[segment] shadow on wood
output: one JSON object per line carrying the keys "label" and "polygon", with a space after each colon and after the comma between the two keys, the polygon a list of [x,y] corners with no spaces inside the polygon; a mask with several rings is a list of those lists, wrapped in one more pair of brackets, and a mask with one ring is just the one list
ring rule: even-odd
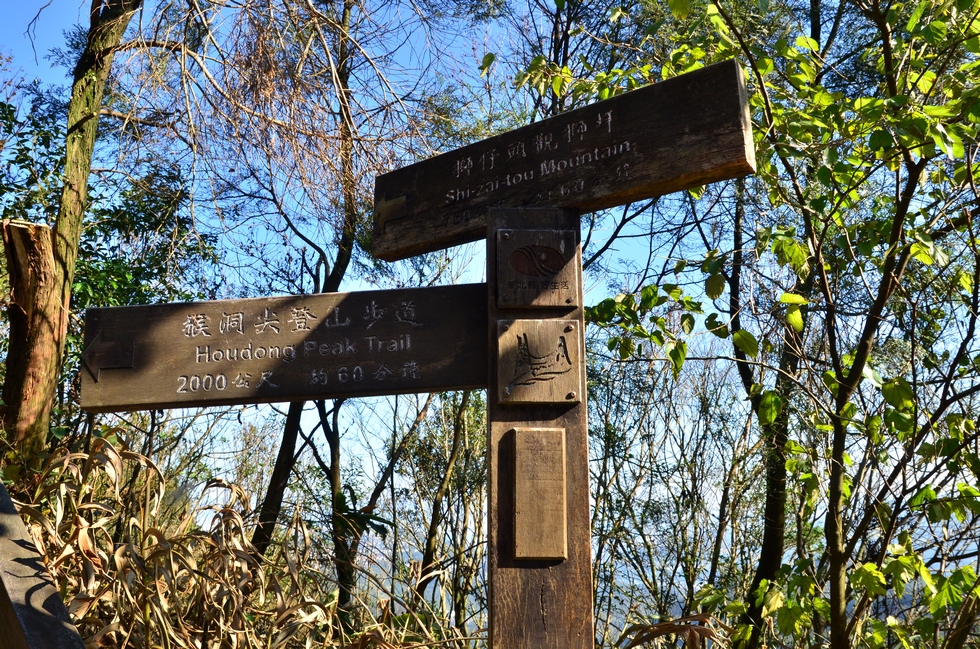
{"label": "shadow on wood", "polygon": [[7,649],[84,649],[84,645],[70,618],[60,595],[28,535],[27,530],[5,488],[0,483],[0,644]]}

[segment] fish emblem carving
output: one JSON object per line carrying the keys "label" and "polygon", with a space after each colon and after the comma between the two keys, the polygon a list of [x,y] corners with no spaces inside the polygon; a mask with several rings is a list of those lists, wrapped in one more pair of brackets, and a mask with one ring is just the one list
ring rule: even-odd
{"label": "fish emblem carving", "polygon": [[558,250],[549,246],[535,245],[526,245],[515,250],[510,254],[509,263],[512,268],[522,274],[535,277],[554,276],[565,266],[566,261],[563,254]]}

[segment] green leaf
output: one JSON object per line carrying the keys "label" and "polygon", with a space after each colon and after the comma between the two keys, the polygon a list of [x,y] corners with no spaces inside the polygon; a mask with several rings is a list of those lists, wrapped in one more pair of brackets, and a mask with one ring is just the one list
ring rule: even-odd
{"label": "green leaf", "polygon": [[796,305],[804,305],[808,304],[808,300],[805,298],[799,295],[791,293],[783,293],[779,299],[781,303]]}
{"label": "green leaf", "polygon": [[668,0],[668,5],[675,18],[682,20],[686,18],[690,11],[690,0]]}
{"label": "green leaf", "polygon": [[937,495],[932,485],[926,485],[917,492],[909,501],[909,507],[916,508],[926,503],[934,502],[937,498]]}
{"label": "green leaf", "polygon": [[882,388],[882,376],[868,364],[866,363],[862,371],[862,376],[870,382],[875,388]]}
{"label": "green leaf", "polygon": [[922,0],[913,11],[906,26],[906,30],[909,32],[913,32],[917,26],[919,21],[924,13],[926,8],[933,3],[933,0]]}
{"label": "green leaf", "polygon": [[754,358],[758,356],[759,348],[758,342],[754,335],[745,329],[741,329],[733,333],[732,339],[737,348],[748,356]]}
{"label": "green leaf", "polygon": [[769,426],[773,424],[780,413],[783,405],[781,397],[773,391],[767,389],[761,396],[758,411],[758,417],[762,426]]}
{"label": "green leaf", "polygon": [[884,383],[881,388],[884,399],[890,405],[898,410],[903,411],[911,410],[914,405],[914,392],[907,380],[902,377],[898,377]]}
{"label": "green leaf", "polygon": [[931,253],[931,247],[929,244],[919,241],[915,241],[910,248],[910,252],[915,259],[926,265],[932,265],[935,261]]}
{"label": "green leaf", "polygon": [[786,315],[786,321],[797,333],[801,333],[804,329],[804,322],[801,310],[798,305],[793,304],[788,307]]}
{"label": "green leaf", "polygon": [[689,334],[694,329],[695,319],[693,315],[687,313],[681,315],[681,326],[685,334]]}
{"label": "green leaf", "polygon": [[621,360],[626,360],[630,358],[634,352],[636,347],[635,342],[632,338],[623,338],[619,340],[619,353]]}
{"label": "green leaf", "polygon": [[886,594],[886,582],[884,574],[872,563],[866,563],[861,566],[851,573],[850,578],[851,584],[856,588],[864,590],[871,597],[882,595]]}
{"label": "green leaf", "polygon": [[941,21],[932,21],[922,29],[922,36],[927,42],[933,45],[938,45],[946,38],[947,32],[947,27],[945,23]]}
{"label": "green leaf", "polygon": [[955,569],[947,578],[943,578],[929,604],[930,612],[935,616],[941,615],[947,607],[955,608],[960,606],[969,592],[976,586],[976,574],[972,567],[968,565]]}
{"label": "green leaf", "polygon": [[687,352],[687,344],[683,341],[676,341],[668,351],[668,356],[671,362],[673,377],[677,379],[684,363]]}
{"label": "green leaf", "polygon": [[939,118],[952,118],[957,116],[957,112],[949,105],[925,105],[921,108],[927,116]]}
{"label": "green leaf", "polygon": [[919,75],[911,75],[914,79],[915,86],[922,94],[928,94],[932,89],[937,77],[936,73],[930,69]]}
{"label": "green leaf", "polygon": [[766,592],[763,599],[762,614],[763,617],[770,617],[784,605],[785,598],[782,592],[776,588],[773,588]]}
{"label": "green leaf", "polygon": [[657,305],[659,290],[657,286],[650,284],[652,285],[647,285],[642,288],[640,294],[640,305],[641,309],[648,310]]}
{"label": "green leaf", "polygon": [[718,337],[724,339],[729,336],[729,329],[726,325],[718,321],[718,313],[711,313],[706,320],[705,324],[709,332]]}
{"label": "green leaf", "polygon": [[790,599],[778,610],[777,617],[777,626],[781,632],[787,635],[798,635],[802,632],[803,628],[810,626],[812,622],[808,612],[808,608]]}
{"label": "green leaf", "polygon": [[560,75],[556,75],[552,80],[551,87],[553,91],[556,96],[560,96],[564,93],[562,93],[564,79]]}
{"label": "green leaf", "polygon": [[968,293],[972,293],[973,287],[973,279],[972,275],[962,271],[958,271],[957,276],[957,281],[961,288]]}
{"label": "green leaf", "polygon": [[705,285],[705,290],[708,297],[713,300],[718,298],[723,294],[725,286],[725,278],[719,273],[714,273],[707,278]]}
{"label": "green leaf", "polygon": [[488,72],[495,60],[495,53],[490,53],[485,54],[479,67],[481,77],[485,76]]}
{"label": "green leaf", "polygon": [[887,131],[883,129],[876,129],[871,135],[869,141],[869,146],[872,151],[877,151],[891,148],[894,144],[894,140],[891,134]]}
{"label": "green leaf", "polygon": [[819,45],[814,39],[804,36],[798,36],[795,42],[796,46],[801,49],[805,49],[809,50],[813,52],[819,52]]}

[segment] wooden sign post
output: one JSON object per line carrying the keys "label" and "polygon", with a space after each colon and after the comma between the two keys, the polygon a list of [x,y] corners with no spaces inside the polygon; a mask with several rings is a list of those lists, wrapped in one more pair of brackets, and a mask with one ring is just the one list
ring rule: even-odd
{"label": "wooden sign post", "polygon": [[594,646],[584,325],[579,215],[582,211],[605,208],[754,172],[754,158],[746,88],[739,66],[733,60],[566,113],[380,176],[376,180],[374,255],[394,260],[487,236],[488,352],[489,642],[490,649],[589,649]]}
{"label": "wooden sign post", "polygon": [[582,274],[579,217],[582,211],[605,208],[752,173],[754,160],[746,87],[739,65],[730,60],[485,140],[376,178],[374,254],[391,261],[487,237],[487,285],[477,285],[88,310],[86,318],[82,406],[93,411],[285,401],[488,387],[490,648],[495,649],[591,649],[593,642],[588,444]]}
{"label": "wooden sign post", "polygon": [[575,211],[496,208],[490,211],[487,251],[490,372],[488,392],[489,608],[490,647],[513,649],[588,649],[594,646],[593,632],[586,378],[579,214]]}
{"label": "wooden sign post", "polygon": [[95,412],[157,408],[244,404],[435,391],[485,386],[487,369],[485,283],[455,286],[90,309],[86,312],[82,381],[82,407]]}
{"label": "wooden sign post", "polygon": [[568,208],[581,212],[602,209],[753,173],[755,162],[746,88],[740,68],[734,60],[721,63],[535,123],[379,176],[375,188],[374,256],[387,260],[395,260],[486,237],[488,207]]}

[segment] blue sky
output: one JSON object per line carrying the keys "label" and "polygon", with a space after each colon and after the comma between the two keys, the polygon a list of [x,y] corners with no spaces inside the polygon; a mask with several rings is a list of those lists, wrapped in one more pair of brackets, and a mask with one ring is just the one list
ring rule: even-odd
{"label": "blue sky", "polygon": [[[64,46],[63,32],[75,24],[87,21],[87,12],[90,4],[82,0],[32,0],[25,2],[21,0],[3,0],[4,10],[4,20],[0,21],[0,52],[13,58],[11,69],[14,73],[18,72],[28,81],[36,78],[49,83],[63,83],[67,81],[64,70],[52,68],[52,63],[45,58],[52,48]],[[27,32],[32,20],[40,12],[38,19],[30,30],[34,40],[33,47]]]}

